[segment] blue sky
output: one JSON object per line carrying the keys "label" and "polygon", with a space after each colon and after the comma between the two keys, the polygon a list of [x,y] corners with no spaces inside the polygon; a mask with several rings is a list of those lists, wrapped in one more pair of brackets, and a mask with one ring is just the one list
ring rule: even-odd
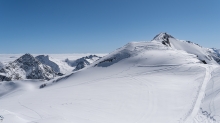
{"label": "blue sky", "polygon": [[0,45],[1,43],[0,53],[82,53],[108,53],[132,41],[149,41],[157,34],[161,32],[166,32],[179,39],[183,39],[192,41],[206,47],[213,47],[220,48],[220,0],[0,0]]}

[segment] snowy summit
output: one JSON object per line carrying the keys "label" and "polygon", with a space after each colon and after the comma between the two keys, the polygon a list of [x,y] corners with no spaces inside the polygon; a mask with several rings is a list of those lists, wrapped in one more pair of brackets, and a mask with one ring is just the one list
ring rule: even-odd
{"label": "snowy summit", "polygon": [[[61,76],[56,76],[58,68],[64,69],[64,65],[51,60],[49,56],[39,56],[35,58],[29,54],[25,55],[11,63],[4,66],[1,70],[1,75],[13,79],[6,81],[0,82],[0,113],[4,118],[4,123],[28,123],[32,122],[45,123],[220,123],[220,108],[218,104],[220,103],[220,96],[219,92],[220,88],[220,81],[219,50],[201,47],[197,44],[190,41],[180,40],[175,38],[167,33],[159,33],[152,41],[146,42],[132,42],[127,44],[103,57],[93,55],[74,60],[67,59],[63,61],[72,68],[71,72]],[[23,78],[28,78],[28,80],[16,80],[13,73],[18,74]],[[47,78],[48,81],[32,80],[36,78]]]}

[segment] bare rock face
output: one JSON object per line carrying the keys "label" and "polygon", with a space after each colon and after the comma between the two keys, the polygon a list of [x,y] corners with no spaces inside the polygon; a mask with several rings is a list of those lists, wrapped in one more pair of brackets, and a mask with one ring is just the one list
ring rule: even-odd
{"label": "bare rock face", "polygon": [[161,41],[161,43],[167,46],[171,47],[171,45],[169,39],[170,38],[174,38],[174,37],[166,33],[161,33],[157,35],[152,39],[154,40]]}
{"label": "bare rock face", "polygon": [[13,62],[12,62],[8,64],[3,68],[0,71],[1,75],[3,75],[7,78],[11,78],[9,79],[4,79],[3,81],[17,80],[24,79],[38,79],[49,80],[55,77],[56,75],[54,71],[48,66],[43,64],[31,55],[29,54],[25,54]]}

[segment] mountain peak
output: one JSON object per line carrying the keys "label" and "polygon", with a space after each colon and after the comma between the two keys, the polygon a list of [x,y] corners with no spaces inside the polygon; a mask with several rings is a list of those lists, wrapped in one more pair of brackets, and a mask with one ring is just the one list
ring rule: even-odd
{"label": "mountain peak", "polygon": [[175,39],[174,37],[165,32],[163,32],[159,34],[154,37],[152,41],[156,41],[163,42],[161,43],[167,46],[171,47],[171,44],[169,40],[170,38]]}
{"label": "mountain peak", "polygon": [[28,54],[25,54],[13,62],[11,62],[5,66],[5,67],[1,69],[0,73],[5,74],[7,75],[5,77],[10,78],[8,79],[7,80],[1,77],[0,76],[0,81],[21,80],[19,79],[38,79],[49,80],[55,77],[56,75],[56,74],[52,69],[52,68],[44,64],[43,64],[38,60],[30,54],[26,53]]}
{"label": "mountain peak", "polygon": [[164,41],[162,40],[167,40],[169,38],[175,38],[169,34],[165,32],[161,32],[163,33],[160,33],[153,38],[153,40]]}
{"label": "mountain peak", "polygon": [[20,57],[33,57],[31,54],[27,53],[22,56]]}
{"label": "mountain peak", "polygon": [[34,59],[34,58],[31,54],[27,53],[23,55],[19,58],[24,59]]}
{"label": "mountain peak", "polygon": [[36,58],[35,60],[35,56],[34,58],[31,54],[27,53],[21,56],[21,57],[14,61],[14,62],[19,63],[29,62],[30,63],[35,63],[40,64],[38,60]]}

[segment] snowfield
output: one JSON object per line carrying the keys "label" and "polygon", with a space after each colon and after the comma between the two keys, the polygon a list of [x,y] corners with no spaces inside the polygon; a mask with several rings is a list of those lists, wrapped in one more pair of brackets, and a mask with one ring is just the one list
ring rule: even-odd
{"label": "snowfield", "polygon": [[[219,77],[220,69],[219,64],[213,58],[208,49],[189,42],[179,40],[165,33],[161,33],[155,37],[153,41],[147,42],[132,42],[99,59],[91,64],[80,70],[71,72],[48,81],[32,80],[22,80],[6,82],[0,82],[0,115],[4,117],[2,123],[220,123],[220,109],[219,105],[220,101],[220,75]],[[53,62],[58,63],[55,59]],[[2,60],[3,64],[6,61]]]}

